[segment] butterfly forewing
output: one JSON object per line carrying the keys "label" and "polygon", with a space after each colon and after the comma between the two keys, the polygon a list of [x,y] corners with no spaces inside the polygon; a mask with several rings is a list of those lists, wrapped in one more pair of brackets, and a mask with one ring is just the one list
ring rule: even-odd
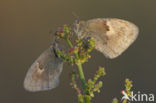
{"label": "butterfly forewing", "polygon": [[62,71],[63,65],[62,59],[61,61],[58,57],[57,58],[55,53],[54,55],[53,49],[51,46],[50,48],[49,48],[42,53],[38,58],[32,65],[29,69],[26,75],[24,82],[24,86],[26,90],[34,92],[37,91],[42,91],[52,89],[56,87],[58,85],[59,81],[59,77]]}
{"label": "butterfly forewing", "polygon": [[132,23],[128,21],[114,18],[97,18],[99,19],[94,19],[86,21],[80,21],[80,24],[77,26],[80,26],[80,29],[78,33],[76,33],[79,38],[93,37],[95,39],[96,45],[96,49],[101,52],[107,57],[110,58],[114,58],[118,56],[123,52],[134,42],[138,35],[139,30],[137,26]]}

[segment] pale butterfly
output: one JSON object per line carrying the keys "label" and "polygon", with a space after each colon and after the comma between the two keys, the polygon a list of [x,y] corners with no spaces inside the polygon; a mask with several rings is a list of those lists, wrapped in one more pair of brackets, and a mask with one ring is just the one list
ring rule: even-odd
{"label": "pale butterfly", "polygon": [[55,43],[53,44],[38,57],[36,61],[32,64],[27,73],[24,81],[24,88],[29,91],[35,92],[38,91],[42,91],[52,89],[56,87],[58,85],[59,81],[59,77],[62,71],[63,67],[63,62],[59,57],[58,59],[56,52],[55,54],[55,50],[58,48],[56,46],[59,44]]}
{"label": "pale butterfly", "polygon": [[[137,26],[134,24],[128,21],[114,18],[96,18],[98,19],[94,19],[86,21],[82,21],[75,23],[74,24],[73,31],[76,36],[80,39],[84,39],[89,37],[93,37],[95,40],[96,45],[96,49],[102,53],[108,58],[114,58],[118,56],[124,51],[134,42],[138,35],[139,30]],[[36,61],[32,64],[27,73],[24,82],[24,87],[26,90],[34,92],[38,91],[42,91],[49,90],[54,88],[58,85],[59,81],[59,77],[62,71],[63,67],[63,61],[59,58],[58,58],[56,53],[55,52],[56,49],[58,49],[58,43],[54,42],[51,46],[40,55]]]}
{"label": "pale butterfly", "polygon": [[138,35],[139,30],[137,26],[134,24],[128,21],[114,18],[96,18],[98,19],[94,19],[86,21],[79,21],[81,22],[74,24],[76,25],[74,31],[77,33],[75,33],[80,39],[82,38],[93,37],[95,40],[96,45],[96,49],[105,55],[106,57],[111,59],[116,57],[118,56],[126,50],[136,39]]}

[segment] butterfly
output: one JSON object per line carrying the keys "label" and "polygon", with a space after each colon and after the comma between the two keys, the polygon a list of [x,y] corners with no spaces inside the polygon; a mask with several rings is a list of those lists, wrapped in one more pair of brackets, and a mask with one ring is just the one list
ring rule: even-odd
{"label": "butterfly", "polygon": [[86,21],[81,21],[78,23],[74,25],[76,25],[74,31],[75,29],[76,34],[80,39],[89,37],[93,37],[95,39],[96,47],[97,50],[104,54],[105,57],[112,59],[122,54],[136,39],[138,35],[139,31],[138,27],[134,24],[128,21],[115,18],[95,18],[97,19],[93,19]]}
{"label": "butterfly", "polygon": [[[100,51],[106,57],[111,59],[115,58],[123,53],[136,39],[138,35],[139,31],[138,27],[134,24],[128,21],[120,19],[112,18],[95,18],[97,19],[93,19],[86,21],[82,21],[74,23],[74,25],[73,30],[76,36],[80,39],[84,39],[89,37],[93,37],[95,40],[96,46],[96,50]],[[40,55],[30,67],[26,75],[24,82],[24,88],[29,91],[34,92],[41,91],[50,90],[58,86],[59,82],[59,77],[63,69],[63,62],[57,55],[55,51],[60,47],[58,47],[59,43],[54,42],[51,46]]]}

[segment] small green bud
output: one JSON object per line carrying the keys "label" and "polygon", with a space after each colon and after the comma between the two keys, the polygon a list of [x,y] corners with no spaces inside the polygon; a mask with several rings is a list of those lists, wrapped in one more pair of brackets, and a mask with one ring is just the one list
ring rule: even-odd
{"label": "small green bud", "polygon": [[99,81],[98,86],[100,89],[103,85],[103,82],[101,81]]}
{"label": "small green bud", "polygon": [[93,88],[94,86],[94,84],[92,80],[90,79],[89,79],[87,84],[88,84],[89,89],[90,88]]}
{"label": "small green bud", "polygon": [[94,92],[98,92],[99,94],[100,90],[99,89],[101,88],[103,84],[102,81],[99,81],[98,84],[96,84],[94,88]]}
{"label": "small green bud", "polygon": [[90,103],[91,97],[89,95],[85,95],[85,103]]}
{"label": "small green bud", "polygon": [[125,90],[127,93],[127,95],[131,97],[131,88],[133,87],[132,82],[133,81],[131,81],[127,78],[125,81]]}
{"label": "small green bud", "polygon": [[84,103],[83,95],[82,94],[78,94],[78,103]]}
{"label": "small green bud", "polygon": [[117,98],[114,98],[112,102],[113,103],[119,103]]}
{"label": "small green bud", "polygon": [[99,90],[96,92],[100,93],[100,90]]}
{"label": "small green bud", "polygon": [[66,25],[63,26],[64,32],[65,34],[69,34],[70,32],[70,28]]}
{"label": "small green bud", "polygon": [[93,99],[94,95],[93,92],[90,92],[90,95]]}

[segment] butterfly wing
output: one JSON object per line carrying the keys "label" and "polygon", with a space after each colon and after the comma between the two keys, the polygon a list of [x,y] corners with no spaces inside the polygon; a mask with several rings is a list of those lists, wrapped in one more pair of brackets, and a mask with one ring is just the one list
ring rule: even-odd
{"label": "butterfly wing", "polygon": [[80,32],[77,34],[79,38],[93,37],[95,39],[96,45],[96,49],[104,54],[106,57],[111,58],[111,59],[116,57],[123,53],[135,40],[137,38],[139,30],[137,26],[134,24],[128,21],[114,18],[97,18],[99,19],[94,19],[86,21],[87,22],[81,21],[80,24]]}
{"label": "butterfly wing", "polygon": [[63,62],[57,57],[55,55],[55,53],[54,53],[52,48],[51,47],[49,48],[42,53],[36,61],[32,64],[27,73],[24,81],[24,88],[29,91],[35,92],[38,91],[42,91],[52,89],[56,87],[58,85],[59,81],[59,77],[62,71],[63,66]]}

